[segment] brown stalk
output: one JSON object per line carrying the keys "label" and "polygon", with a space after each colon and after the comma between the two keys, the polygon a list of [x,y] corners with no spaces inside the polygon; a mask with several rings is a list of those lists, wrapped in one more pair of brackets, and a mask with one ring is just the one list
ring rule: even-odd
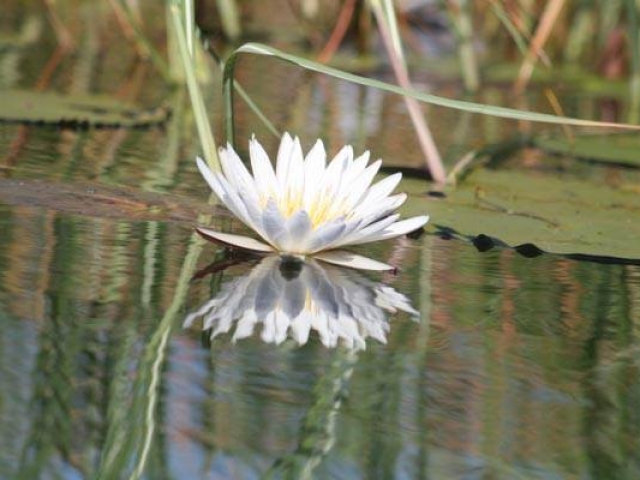
{"label": "brown stalk", "polygon": [[528,51],[524,59],[519,72],[518,77],[513,87],[514,93],[521,94],[529,83],[534,68],[543,51],[543,48],[547,40],[565,2],[565,0],[549,0],[546,5],[538,26],[535,32]]}
{"label": "brown stalk", "polygon": [[[564,111],[555,93],[549,88],[544,90],[545,96],[554,112],[558,116],[565,116]],[[562,124],[562,128],[564,133],[568,141],[572,144],[575,142],[575,136],[571,128],[567,125]]]}
{"label": "brown stalk", "polygon": [[[441,184],[446,183],[446,173],[432,135],[423,115],[418,101],[411,97],[403,96],[408,111],[414,126],[419,143],[425,157],[428,169],[434,182]],[[387,21],[382,10],[374,7],[373,11],[375,15],[381,35],[384,44],[390,59],[393,70],[399,85],[403,88],[413,90],[406,66],[399,54],[394,47]]]}
{"label": "brown stalk", "polygon": [[60,19],[55,9],[55,0],[44,0],[49,20],[53,28],[59,44],[63,50],[72,50],[74,47],[74,41],[72,35],[64,24]]}
{"label": "brown stalk", "polygon": [[317,57],[317,61],[321,63],[326,63],[332,58],[342,41],[347,31],[355,10],[356,0],[347,0],[344,5],[337,20],[336,24],[327,42]]}

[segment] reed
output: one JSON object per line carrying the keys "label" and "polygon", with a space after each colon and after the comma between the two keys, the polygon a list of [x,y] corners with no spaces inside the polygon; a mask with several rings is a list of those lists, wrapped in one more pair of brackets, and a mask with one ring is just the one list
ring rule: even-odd
{"label": "reed", "polygon": [[461,67],[461,73],[466,90],[473,92],[478,90],[480,83],[478,64],[474,47],[474,34],[473,29],[472,6],[468,0],[448,0],[446,3],[451,23],[456,32],[458,51]]}
{"label": "reed", "polygon": [[[379,30],[397,80],[401,88],[412,89],[411,82],[409,78],[407,66],[397,25],[394,7],[390,0],[370,0],[370,5],[376,17]],[[446,180],[446,173],[435,141],[417,101],[411,97],[403,96],[404,100],[412,122],[429,171],[433,180],[439,184],[444,184]]]}
{"label": "reed", "polygon": [[[171,26],[175,34],[183,70],[185,75],[187,88],[193,109],[198,133],[206,161],[212,169],[220,170],[220,163],[218,158],[216,142],[213,136],[210,122],[200,89],[196,74],[194,63],[194,47],[192,41],[187,40],[193,35],[187,35],[187,31],[193,32],[193,18],[184,21],[184,12],[192,11],[191,0],[185,0],[177,2],[172,2],[168,7],[170,12]],[[183,22],[188,26],[184,27]]]}

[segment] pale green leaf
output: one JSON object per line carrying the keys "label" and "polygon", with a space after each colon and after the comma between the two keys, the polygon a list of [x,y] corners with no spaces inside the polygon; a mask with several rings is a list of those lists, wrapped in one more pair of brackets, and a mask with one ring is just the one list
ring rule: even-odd
{"label": "pale green leaf", "polygon": [[556,153],[604,162],[640,167],[640,135],[626,133],[613,135],[581,135],[574,138],[541,136],[533,139],[535,146],[552,153]]}
{"label": "pale green leaf", "polygon": [[55,93],[13,89],[8,90],[0,90],[0,121],[5,122],[28,123],[40,123],[76,127],[136,127],[156,124],[164,122],[168,117],[169,111],[165,108],[160,108],[149,110],[142,109],[136,105],[120,101],[111,97],[98,95],[82,94],[65,95]]}
{"label": "pale green leaf", "polygon": [[535,172],[517,171],[493,171],[478,169],[470,174],[461,185],[441,199],[428,196],[426,182],[413,179],[405,180],[401,187],[412,194],[404,209],[407,215],[428,214],[432,217],[427,229],[434,231],[451,231],[471,240],[482,234],[514,247],[531,243],[543,251],[558,254],[573,254],[639,260],[640,254],[640,185],[628,184],[620,189],[573,179],[561,179]]}

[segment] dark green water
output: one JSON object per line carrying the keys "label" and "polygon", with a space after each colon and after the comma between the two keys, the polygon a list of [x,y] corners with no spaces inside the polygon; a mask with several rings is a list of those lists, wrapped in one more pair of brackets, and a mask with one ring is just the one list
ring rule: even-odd
{"label": "dark green water", "polygon": [[[136,74],[130,45],[111,31],[107,16],[99,31],[115,44],[100,58],[91,57],[91,36],[83,29],[79,55],[67,57],[50,81],[51,89],[101,91],[133,98],[148,107],[166,100],[175,114],[163,126],[147,129],[61,130],[53,126],[0,125],[0,478],[127,478],[172,479],[209,478],[636,479],[640,471],[640,267],[579,262],[549,255],[527,259],[508,249],[480,253],[467,243],[425,235],[416,241],[404,238],[357,251],[400,267],[398,276],[335,271],[327,276],[344,290],[352,305],[358,304],[354,292],[372,305],[372,290],[383,284],[406,296],[421,316],[419,322],[402,311],[377,324],[386,342],[366,338],[366,349],[327,348],[316,328],[302,346],[287,331],[281,344],[258,325],[250,337],[233,342],[234,329],[211,340],[198,323],[183,329],[184,318],[233,283],[256,273],[255,264],[239,264],[192,281],[193,273],[223,259],[220,248],[198,241],[192,233],[198,214],[208,213],[207,190],[192,161],[199,147],[184,94],[166,89],[149,66]],[[356,89],[297,76],[288,78],[296,87],[261,81],[255,66],[239,72],[249,91],[259,91],[262,105],[274,122],[300,134],[308,146],[317,135],[326,139],[332,153],[345,141],[368,147],[394,162],[416,166],[420,163],[401,102]],[[54,40],[50,31],[39,43],[0,50],[2,88],[33,86]],[[505,130],[496,120],[442,115],[431,125],[451,151]],[[240,105],[238,139],[264,133],[256,120]],[[211,221],[220,228],[241,228],[222,214]],[[9,54],[17,55],[18,64],[7,67]],[[336,324],[322,333],[339,331]]]}

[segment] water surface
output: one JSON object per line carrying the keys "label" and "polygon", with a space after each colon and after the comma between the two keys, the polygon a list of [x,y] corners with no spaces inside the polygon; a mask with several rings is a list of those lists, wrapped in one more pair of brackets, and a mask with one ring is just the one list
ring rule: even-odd
{"label": "water surface", "polygon": [[[206,203],[208,192],[192,161],[199,148],[183,92],[167,89],[147,65],[138,73],[123,68],[114,51],[133,53],[125,40],[112,36],[114,49],[84,65],[79,55],[50,79],[50,89],[102,91],[133,98],[145,107],[168,101],[174,114],[164,125],[145,129],[64,130],[53,126],[0,125],[0,478],[368,478],[634,479],[640,477],[640,271],[637,266],[581,262],[551,255],[526,258],[507,248],[481,253],[468,243],[425,235],[418,239],[402,238],[357,251],[398,266],[399,274],[358,274],[368,284],[383,284],[408,298],[421,320],[403,311],[390,315],[384,342],[369,337],[365,348],[327,347],[314,329],[306,342],[266,336],[259,325],[249,337],[234,342],[233,331],[211,338],[197,322],[183,329],[185,318],[235,280],[250,273],[255,264],[230,262],[219,247],[201,242],[192,233],[199,214],[216,213],[209,221],[217,227],[241,232],[243,227]],[[271,81],[265,81],[259,62],[245,65],[238,75],[276,124],[301,135],[306,148],[320,135],[334,153],[344,141],[370,148],[390,165],[421,166],[401,100],[284,70],[279,78],[269,67]],[[452,158],[481,138],[486,142],[510,133],[501,121],[432,111],[434,129]],[[3,88],[35,85],[52,33],[40,43],[20,48],[22,76],[2,76]],[[255,132],[270,142],[259,122],[240,104],[237,118],[239,139]],[[193,274],[217,261],[231,266],[194,280]],[[289,78],[295,89],[277,79]]]}

